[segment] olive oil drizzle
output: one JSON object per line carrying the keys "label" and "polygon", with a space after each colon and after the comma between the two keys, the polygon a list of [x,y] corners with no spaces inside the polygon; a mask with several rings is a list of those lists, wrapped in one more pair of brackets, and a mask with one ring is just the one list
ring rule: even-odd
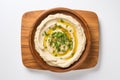
{"label": "olive oil drizzle", "polygon": [[[67,25],[65,26],[68,27],[69,29],[69,27],[73,29],[73,35],[75,42],[74,40],[75,44],[74,45],[75,45],[73,49],[73,52],[70,54],[72,55],[64,59],[67,60],[68,60],[73,57],[76,52],[78,46],[78,42],[76,34],[76,30],[74,25],[67,21],[62,19],[58,19],[57,23],[63,24]],[[46,50],[47,48],[46,42],[50,36],[50,33],[51,35],[54,30],[60,30],[66,34],[69,39],[71,39],[71,36],[69,32],[67,32],[69,31],[59,25],[55,24],[52,28],[48,28],[50,29],[46,32],[45,31],[44,38],[43,45]],[[56,53],[54,50],[51,54],[55,56],[55,57],[59,56],[60,57],[65,55],[71,51],[69,47],[63,54]],[[71,45],[73,46],[73,44]],[[70,30],[70,32],[71,32],[71,31]],[[48,49],[48,51],[49,51],[49,50]]]}

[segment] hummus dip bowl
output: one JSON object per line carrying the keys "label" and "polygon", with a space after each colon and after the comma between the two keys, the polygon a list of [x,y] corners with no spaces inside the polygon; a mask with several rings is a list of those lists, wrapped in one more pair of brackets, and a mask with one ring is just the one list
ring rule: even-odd
{"label": "hummus dip bowl", "polygon": [[[39,17],[35,22],[33,25],[33,27],[30,33],[29,40],[30,38],[29,42],[30,40],[29,45],[30,43],[30,49],[34,58],[39,65],[44,69],[46,70],[50,70],[56,72],[64,72],[78,69],[81,64],[85,61],[90,51],[91,42],[91,38],[89,29],[87,23],[82,17],[82,16],[78,14],[73,10],[66,8],[54,8],[52,9],[43,11],[39,16]],[[79,59],[78,59],[71,64],[70,66],[66,67],[62,68],[64,67],[59,67],[48,65],[48,62],[47,64],[40,55],[40,54],[36,49],[35,43],[35,39],[37,28],[42,22],[42,21],[50,15],[56,15],[57,13],[66,15],[70,16],[76,20],[76,21],[80,23],[82,28],[83,28],[86,40],[85,41],[84,50],[83,50],[81,55],[80,55]],[[76,43],[79,44],[81,43]],[[40,40],[42,40],[41,38]],[[49,57],[48,55],[47,57]]]}

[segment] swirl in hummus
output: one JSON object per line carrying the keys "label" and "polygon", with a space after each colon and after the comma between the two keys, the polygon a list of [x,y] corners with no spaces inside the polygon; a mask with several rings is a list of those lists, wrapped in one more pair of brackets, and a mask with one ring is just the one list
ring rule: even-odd
{"label": "swirl in hummus", "polygon": [[37,28],[34,39],[35,47],[36,51],[40,54],[41,57],[48,65],[58,67],[64,68],[68,67],[72,64],[79,59],[85,48],[86,41],[86,37],[83,29],[80,23],[75,19],[72,16],[63,14],[61,13],[55,13],[57,14],[49,15],[43,20],[42,21]]}

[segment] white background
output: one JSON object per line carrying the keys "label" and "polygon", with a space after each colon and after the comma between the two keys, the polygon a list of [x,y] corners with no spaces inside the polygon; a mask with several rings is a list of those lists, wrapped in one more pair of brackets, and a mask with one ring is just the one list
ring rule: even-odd
{"label": "white background", "polygon": [[[0,80],[120,80],[120,1],[118,0],[0,0]],[[73,71],[65,73],[57,73],[48,71],[34,70],[25,68],[22,63],[21,56],[20,35],[21,37],[21,19],[23,14],[28,11],[46,9],[52,8],[55,7],[65,7],[75,9],[87,10],[96,12],[99,18],[100,36],[100,43],[99,60],[98,64],[95,68],[84,70]]]}

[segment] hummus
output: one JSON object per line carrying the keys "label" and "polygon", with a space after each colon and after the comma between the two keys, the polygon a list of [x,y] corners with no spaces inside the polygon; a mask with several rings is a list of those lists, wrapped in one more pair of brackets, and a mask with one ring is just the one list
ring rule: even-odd
{"label": "hummus", "polygon": [[75,19],[72,16],[63,14],[61,13],[55,13],[57,14],[49,15],[43,20],[42,21],[37,28],[34,39],[35,47],[36,51],[40,54],[41,57],[48,65],[58,67],[64,68],[68,67],[80,58],[81,55],[85,48],[86,41],[86,37],[83,29],[80,23]]}

